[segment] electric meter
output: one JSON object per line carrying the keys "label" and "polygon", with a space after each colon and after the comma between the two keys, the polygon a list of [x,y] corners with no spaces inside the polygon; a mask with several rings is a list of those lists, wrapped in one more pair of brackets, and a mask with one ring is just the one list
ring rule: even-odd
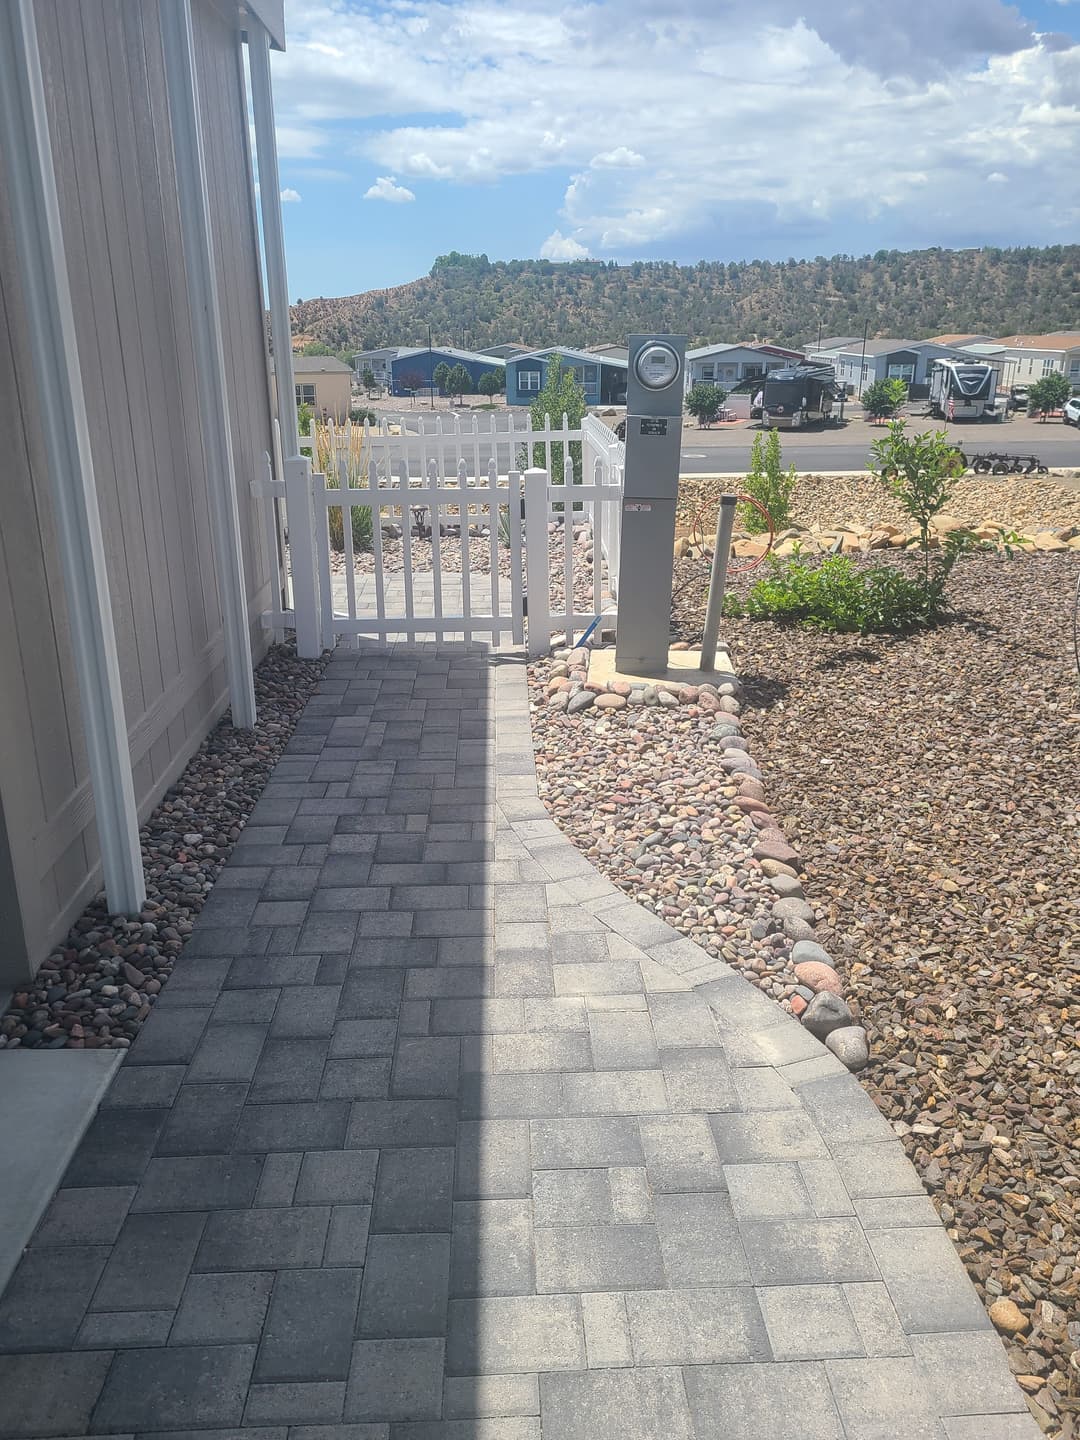
{"label": "electric meter", "polygon": [[680,361],[675,349],[666,343],[655,342],[642,348],[635,361],[635,374],[643,386],[652,391],[662,390],[671,385],[680,373]]}

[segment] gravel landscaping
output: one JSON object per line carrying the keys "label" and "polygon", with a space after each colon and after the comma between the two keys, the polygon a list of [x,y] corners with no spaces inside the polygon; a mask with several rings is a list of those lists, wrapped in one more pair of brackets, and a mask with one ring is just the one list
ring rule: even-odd
{"label": "gravel landscaping", "polygon": [[[1080,688],[1072,657],[1072,603],[1080,561],[1073,553],[970,557],[958,565],[950,588],[961,615],[946,627],[910,637],[827,635],[761,622],[726,620],[724,630],[743,689],[726,713],[675,700],[566,697],[566,659],[532,667],[533,724],[542,794],[558,823],[613,881],[790,1008],[799,1009],[792,940],[799,927],[777,924],[775,884],[754,854],[756,833],[745,802],[758,793],[776,816],[803,866],[789,894],[805,893],[816,921],[810,932],[834,960],[853,1016],[869,1033],[870,1064],[861,1077],[900,1135],[1009,1349],[1010,1361],[1046,1434],[1074,1437],[1080,1403],[1078,1224],[1080,1220],[1077,961],[1080,954]],[[675,637],[686,643],[699,639],[707,567],[686,559],[676,564]],[[735,725],[762,772],[724,773]],[[1068,524],[1073,497],[1057,492],[1062,506],[1033,518]]]}
{"label": "gravel landscaping", "polygon": [[215,727],[140,831],[148,900],[137,920],[109,915],[101,893],[73,925],[64,943],[49,954],[30,987],[16,992],[7,1013],[0,1017],[0,1047],[128,1048],[160,994],[204,904],[325,666],[325,660],[300,661],[291,645],[273,646],[254,673],[258,720],[255,731],[234,729],[227,715]]}

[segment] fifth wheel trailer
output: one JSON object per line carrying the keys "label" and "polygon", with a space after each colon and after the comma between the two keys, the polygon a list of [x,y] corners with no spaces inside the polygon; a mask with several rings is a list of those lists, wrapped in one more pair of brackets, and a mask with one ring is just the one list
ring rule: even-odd
{"label": "fifth wheel trailer", "polygon": [[764,428],[800,429],[813,424],[827,424],[831,417],[837,390],[834,367],[830,365],[796,365],[769,372],[763,382],[761,423]]}
{"label": "fifth wheel trailer", "polygon": [[938,359],[931,367],[929,387],[929,407],[932,415],[941,419],[981,419],[994,413],[997,375],[995,368],[987,364]]}

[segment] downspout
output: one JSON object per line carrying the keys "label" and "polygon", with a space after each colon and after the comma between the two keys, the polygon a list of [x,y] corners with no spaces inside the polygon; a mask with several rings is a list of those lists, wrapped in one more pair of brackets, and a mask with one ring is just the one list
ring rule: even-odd
{"label": "downspout", "polygon": [[297,410],[291,348],[291,325],[270,66],[270,35],[251,10],[246,20],[259,186],[259,198],[274,355],[274,374],[285,480],[297,653],[302,658],[317,658],[322,652],[321,603],[315,552],[315,524],[311,461],[300,453]]}
{"label": "downspout", "polygon": [[4,156],[14,228],[15,248],[27,314],[43,436],[80,696],[107,904],[113,913],[138,914],[146,898],[131,762],[97,494],[32,0],[0,0],[0,143]]}
{"label": "downspout", "polygon": [[226,668],[234,726],[253,729],[256,715],[251,648],[225,365],[195,62],[191,0],[159,0],[164,62],[189,307],[192,325],[200,419],[214,525],[219,594],[222,608]]}

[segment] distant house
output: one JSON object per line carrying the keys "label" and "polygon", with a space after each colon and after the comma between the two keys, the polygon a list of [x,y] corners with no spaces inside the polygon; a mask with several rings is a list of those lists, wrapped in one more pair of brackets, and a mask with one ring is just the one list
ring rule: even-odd
{"label": "distant house", "polygon": [[791,364],[794,360],[803,358],[801,352],[789,351],[774,346],[719,343],[693,349],[686,352],[686,389],[696,384],[715,384],[727,389],[742,381]]}
{"label": "distant house", "polygon": [[629,353],[628,346],[609,343],[586,346],[586,350],[590,353],[606,357],[620,358],[628,361]]}
{"label": "distant house", "polygon": [[1045,335],[1015,335],[1001,338],[998,342],[1006,358],[1013,362],[1012,382],[1026,384],[1056,371],[1065,374],[1074,390],[1080,390],[1080,332],[1056,332]]}
{"label": "distant house", "polygon": [[504,343],[486,347],[484,354],[505,360],[529,352],[529,347],[519,343]]}
{"label": "distant house", "polygon": [[509,359],[506,364],[507,405],[529,405],[544,386],[550,361],[557,355],[561,360],[563,368],[571,370],[584,392],[587,406],[625,405],[627,384],[628,360],[615,356],[605,356],[566,347],[551,347]]}
{"label": "distant house", "polygon": [[995,337],[981,334],[959,333],[947,333],[929,337],[931,343],[953,347],[969,348],[975,345],[990,344],[1001,344]]}
{"label": "distant house", "polygon": [[391,366],[392,362],[399,352],[399,347],[386,347],[379,349],[357,352],[351,356],[355,380],[362,385],[365,371],[370,370],[374,377],[376,386],[382,388],[389,389],[392,381]]}
{"label": "distant house", "polygon": [[942,345],[931,341],[912,341],[890,338],[868,339],[864,344],[861,337],[830,353],[815,348],[808,358],[834,364],[839,382],[853,388],[855,394],[860,394],[870,384],[880,379],[897,378],[904,380],[910,387],[928,384],[930,368],[934,360],[946,358],[969,358],[958,347]]}
{"label": "distant house", "polygon": [[812,345],[806,347],[806,360],[811,363],[834,363],[835,356],[841,351],[849,348],[854,345],[861,346],[861,337],[840,336],[822,338]]}
{"label": "distant house", "polygon": [[[307,405],[319,416],[328,416],[340,423],[347,419],[351,406],[351,387],[354,370],[347,364],[333,356],[307,356],[293,355],[292,360],[297,405]],[[273,374],[273,359],[270,367]]]}
{"label": "distant house", "polygon": [[426,393],[433,383],[434,372],[442,362],[453,368],[460,364],[465,368],[474,386],[482,374],[493,370],[502,372],[506,363],[502,358],[489,354],[462,350],[450,347],[416,347],[399,350],[391,363],[391,390],[394,395],[403,396],[422,390]]}

